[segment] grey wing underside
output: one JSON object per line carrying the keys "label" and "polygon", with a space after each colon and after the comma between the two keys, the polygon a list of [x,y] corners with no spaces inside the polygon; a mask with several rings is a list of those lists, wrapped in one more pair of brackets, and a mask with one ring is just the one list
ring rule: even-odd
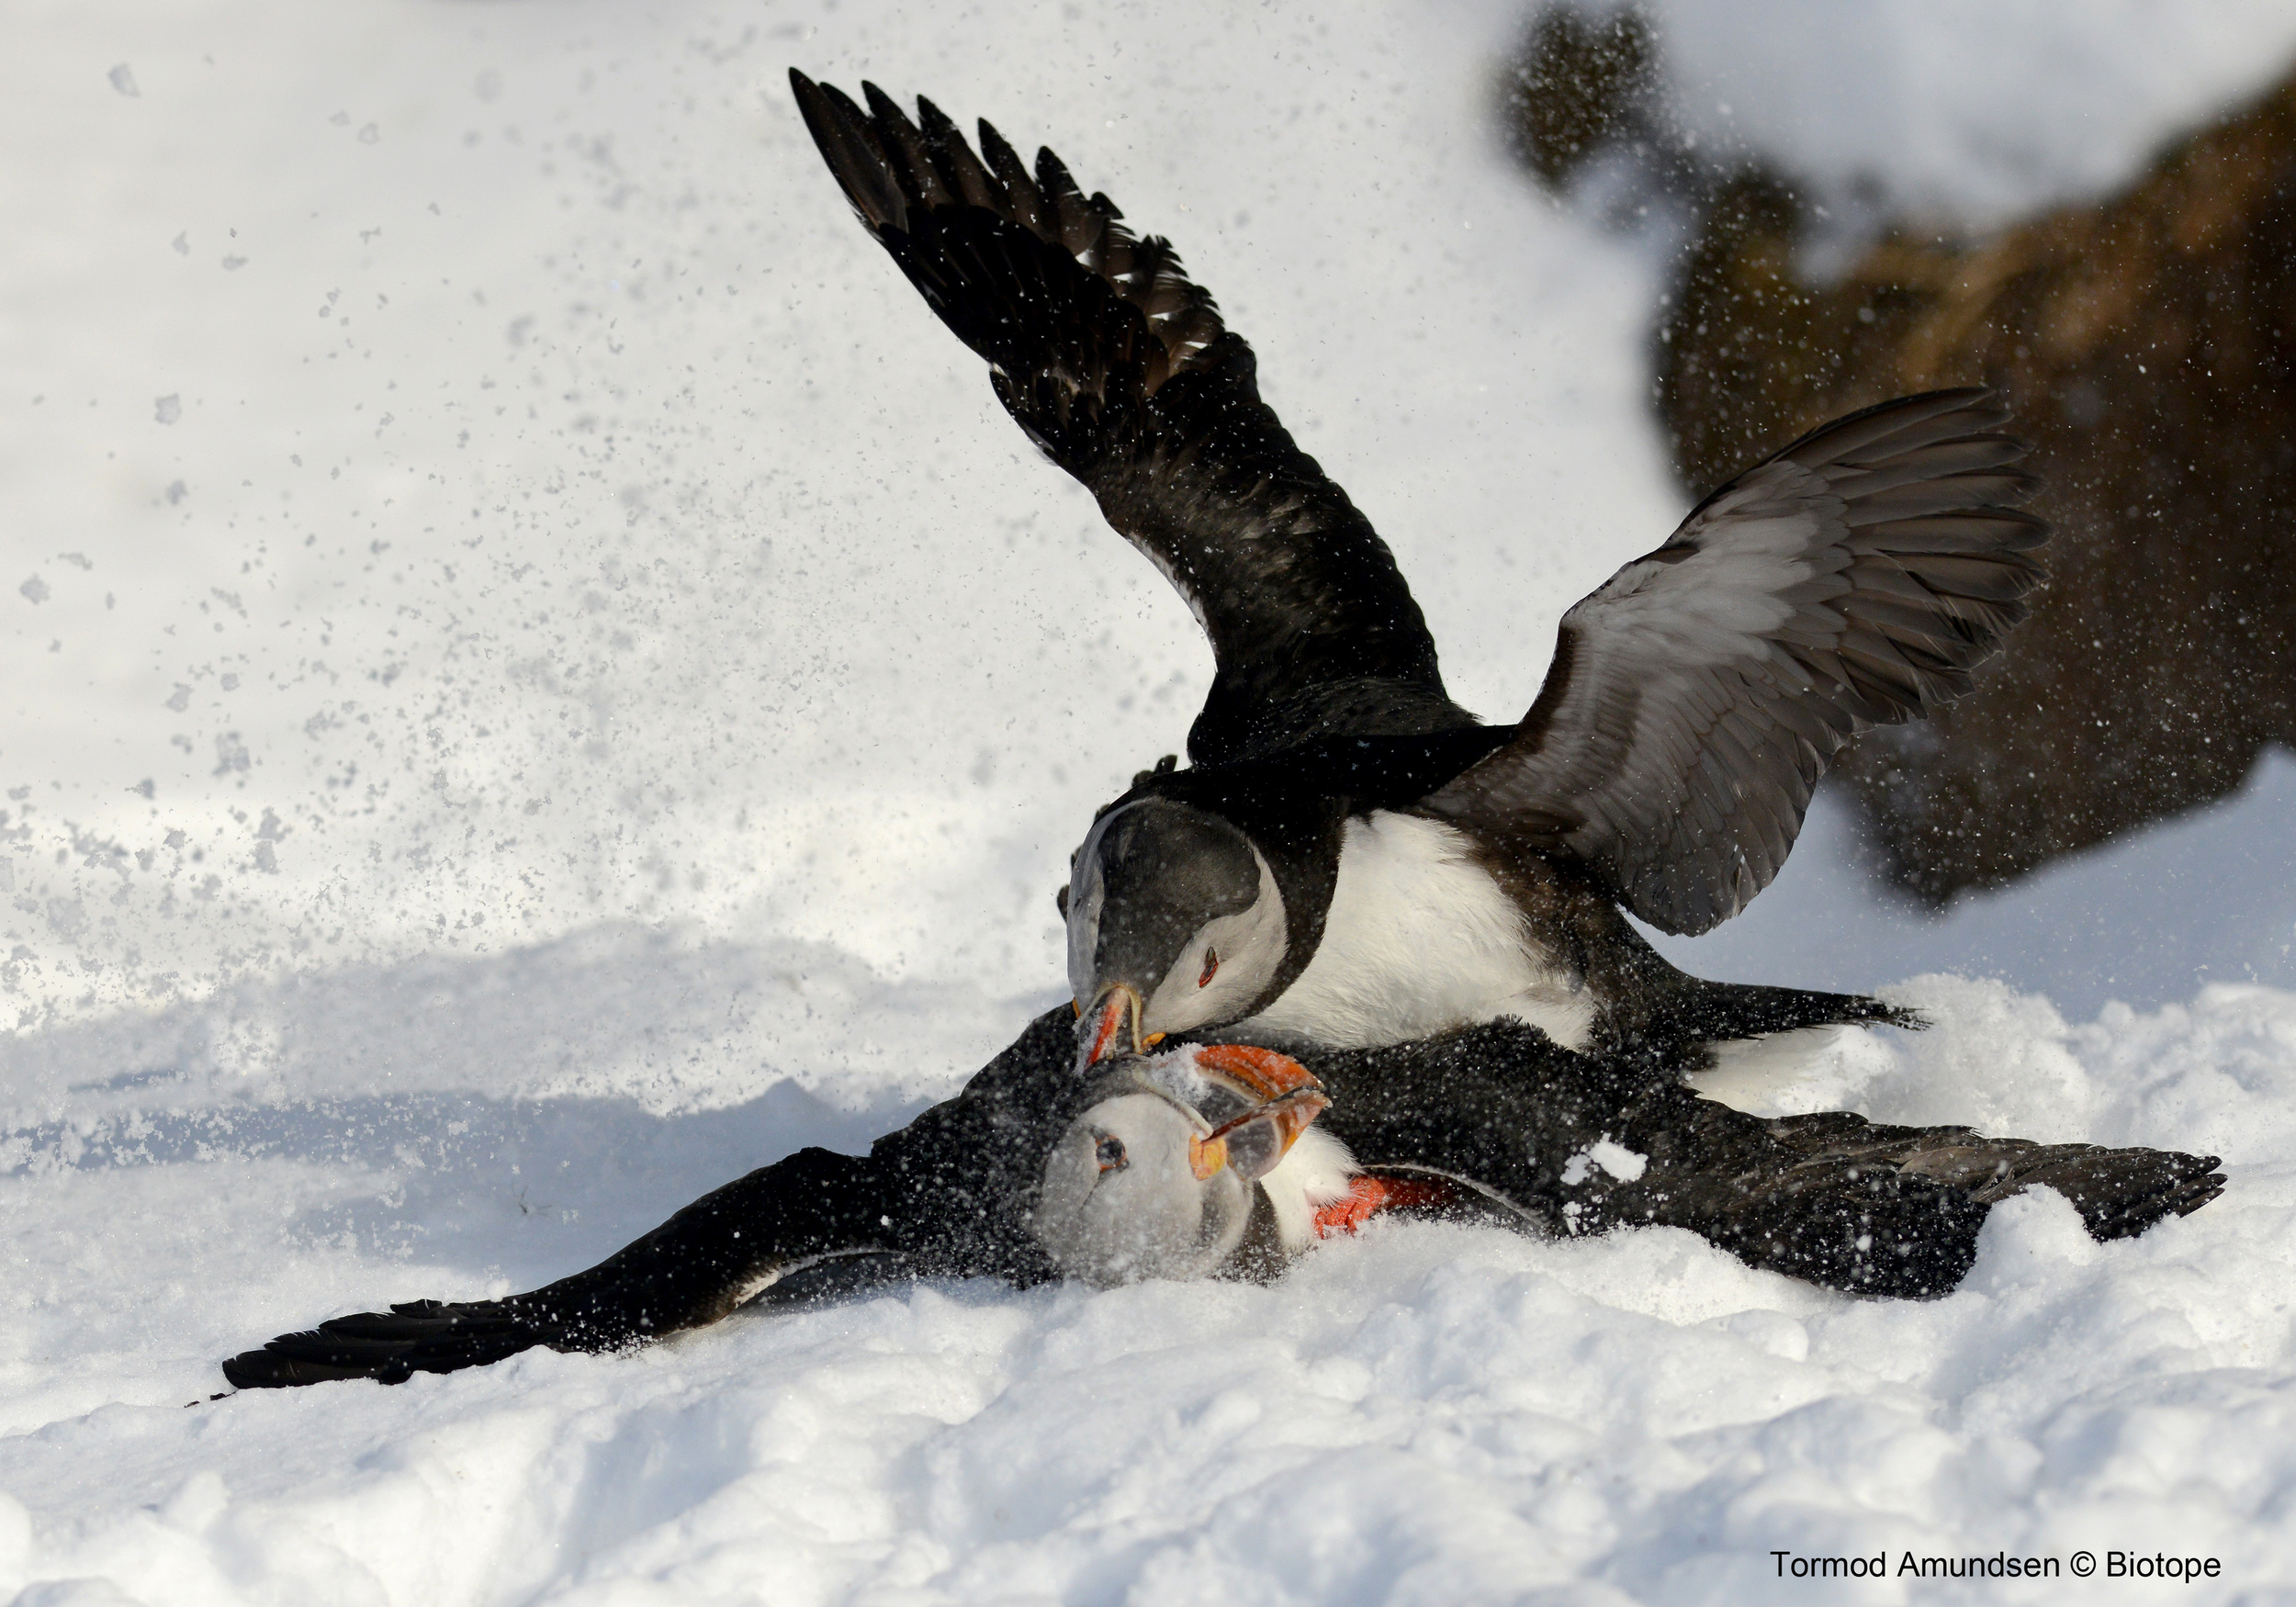
{"label": "grey wing underside", "polygon": [[1093,492],[1109,522],[1155,564],[1188,602],[1214,647],[1216,681],[1188,741],[1192,758],[1205,763],[1277,750],[1323,734],[1419,734],[1473,723],[1444,692],[1432,638],[1388,548],[1342,491],[1294,442],[1257,392],[1255,358],[1162,238],[1133,236],[1104,195],[1085,196],[1053,153],[1040,150],[1033,174],[985,121],[977,155],[946,117],[923,99],[916,125],[873,85],[863,85],[869,109],[792,71],[797,102],[822,155],[862,221],[952,332],[989,364],[996,395],[1043,453]]}
{"label": "grey wing underside", "polygon": [[1427,806],[1494,839],[1575,860],[1637,915],[1670,933],[1701,933],[1738,912],[1775,877],[1797,834],[1817,781],[1840,747],[1860,729],[1923,716],[1969,691],[1972,674],[2022,617],[2043,572],[2028,552],[2046,538],[2045,523],[2016,509],[2038,486],[2016,463],[2029,448],[2000,431],[2009,414],[1982,389],[1899,398],[1818,429],[1708,497],[1662,547],[1627,565],[1563,616],[1553,668],[1516,736],[1427,799]]}

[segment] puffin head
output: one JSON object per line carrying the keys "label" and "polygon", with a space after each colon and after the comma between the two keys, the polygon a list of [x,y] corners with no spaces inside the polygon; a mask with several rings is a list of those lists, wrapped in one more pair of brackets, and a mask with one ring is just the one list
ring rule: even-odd
{"label": "puffin head", "polygon": [[1213,1273],[1239,1248],[1248,1226],[1257,1181],[1276,1167],[1330,1100],[1306,1068],[1274,1051],[1249,1046],[1190,1046],[1158,1056],[1121,1058],[1097,1073],[1089,1102],[1048,1154],[1030,1228],[1067,1275],[1106,1287],[1156,1277],[1184,1278]]}
{"label": "puffin head", "polygon": [[1113,1054],[1141,1054],[1170,1032],[1201,1032],[1244,1019],[1264,1006],[1288,951],[1285,905],[1268,861],[1242,829],[1215,814],[1169,798],[1152,796],[1120,804],[1098,818],[1073,860],[1072,879],[1063,896],[1070,978],[1078,1016],[1080,1071]]}

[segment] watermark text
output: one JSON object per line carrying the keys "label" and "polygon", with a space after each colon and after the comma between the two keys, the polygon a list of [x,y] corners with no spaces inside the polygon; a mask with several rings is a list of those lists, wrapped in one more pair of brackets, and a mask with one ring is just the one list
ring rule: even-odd
{"label": "watermark text", "polygon": [[1990,1554],[1941,1555],[1908,1550],[1862,1555],[1813,1555],[1776,1549],[1770,1552],[1777,1578],[1801,1579],[1935,1579],[2094,1578],[2189,1582],[2223,1577],[2222,1561],[2216,1557],[2108,1550],[2100,1555],[2083,1548],[2066,1556],[2011,1554],[2000,1549]]}

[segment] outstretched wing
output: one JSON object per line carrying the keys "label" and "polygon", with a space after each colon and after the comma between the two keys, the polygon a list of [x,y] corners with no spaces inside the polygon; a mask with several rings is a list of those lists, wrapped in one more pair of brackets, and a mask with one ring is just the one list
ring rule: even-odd
{"label": "outstretched wing", "polygon": [[931,102],[919,99],[920,128],[870,84],[867,114],[841,93],[791,72],[806,127],[862,221],[952,332],[989,364],[997,397],[1045,454],[1093,492],[1111,525],[1153,560],[1187,601],[1214,646],[1217,680],[1188,741],[1199,763],[1265,753],[1321,734],[1415,734],[1472,723],[1444,693],[1432,639],[1389,550],[1347,498],[1296,444],[1257,392],[1255,356],[1160,237],[1134,237],[1105,195],[1084,196],[1056,156],[1040,150],[1033,176],[991,126],[981,123],[979,156]]}
{"label": "outstretched wing", "polygon": [[1638,916],[1670,933],[1701,933],[1737,912],[1773,879],[1796,837],[1816,781],[1840,746],[1861,728],[1922,716],[1970,690],[1972,670],[1995,652],[2043,575],[2028,552],[2046,538],[2045,523],[2015,509],[2039,483],[2014,465],[2029,448],[1999,431],[2009,414],[1981,388],[1908,397],[1864,410],[1818,429],[1707,497],[1662,547],[1630,564],[1565,613],[1548,680],[1514,738],[1428,798],[1428,807],[1494,837],[1576,858]]}
{"label": "outstretched wing", "polygon": [[490,1364],[536,1346],[585,1354],[616,1351],[718,1320],[771,1287],[796,1299],[833,1284],[886,1277],[1002,1275],[1026,1284],[1056,1275],[1027,1221],[1044,1156],[1088,1085],[1075,1076],[1072,1012],[1064,1005],[1044,1013],[955,1096],[875,1142],[865,1159],[807,1148],[713,1191],[597,1265],[528,1293],[471,1303],[412,1302],[331,1320],[311,1330],[283,1335],[221,1364],[234,1388],[277,1388],[358,1378],[400,1383],[418,1372],[444,1373]]}
{"label": "outstretched wing", "polygon": [[1890,1168],[1949,1184],[1985,1206],[2044,1185],[2074,1203],[2091,1236],[2101,1242],[2133,1236],[2169,1215],[2189,1215],[2218,1197],[2224,1186],[2220,1158],[2141,1148],[2113,1149],[2078,1143],[2045,1145],[2024,1140],[1987,1138],[1964,1127],[1913,1128],[1875,1124],[1851,1112],[1825,1112],[1770,1119],[1761,1124],[1783,1147],[1803,1158],[1796,1170]]}

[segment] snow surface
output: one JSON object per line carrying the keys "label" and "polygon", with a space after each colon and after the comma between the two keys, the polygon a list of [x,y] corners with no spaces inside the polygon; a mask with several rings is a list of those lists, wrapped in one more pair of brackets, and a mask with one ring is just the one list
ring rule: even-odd
{"label": "snow surface", "polygon": [[[1886,990],[1935,1014],[1934,1032],[1843,1042],[1795,1097],[1891,1118],[2223,1153],[2233,1186],[2201,1215],[2099,1248],[2053,1196],[2003,1207],[1964,1288],[1933,1303],[1855,1302],[1759,1273],[1671,1231],[1574,1243],[1388,1223],[1265,1287],[1169,1284],[1108,1292],[943,1284],[728,1324],[628,1358],[534,1356],[457,1377],[208,1400],[219,1355],[336,1311],[525,1287],[595,1260],[711,1186],[810,1142],[853,1149],[962,1083],[1061,987],[1052,890],[1089,810],[1184,735],[1209,669],[1184,608],[1000,416],[980,375],[850,220],[786,100],[784,67],[915,91],[1060,152],[1146,228],[1169,231],[1261,352],[1269,396],[1398,548],[1467,702],[1503,717],[1528,701],[1559,612],[1679,516],[1642,401],[1653,264],[1523,184],[1482,119],[1522,15],[1497,1],[1339,11],[854,6],[27,4],[0,58],[4,529],[0,1148],[0,1595],[33,1606],[231,1602],[1734,1601],[1777,1591],[1770,1552],[2173,1550],[2221,1556],[2221,1581],[2115,1599],[2275,1600],[2296,1590],[2296,882],[2284,841],[2296,769],[2276,760],[2240,800],[1930,919],[1873,898],[1840,817],[1821,808],[1782,882],[1740,921],[1674,952],[1709,973]],[[1904,8],[1818,131],[1896,188],[1984,213],[2109,183],[2176,122],[2277,71],[2292,40],[2284,15],[2062,6]],[[1756,39],[1776,106],[1815,105],[1856,40],[1686,0],[1665,11],[1679,63]],[[1919,1590],[1801,1583],[1797,1598],[1892,1601]]]}

